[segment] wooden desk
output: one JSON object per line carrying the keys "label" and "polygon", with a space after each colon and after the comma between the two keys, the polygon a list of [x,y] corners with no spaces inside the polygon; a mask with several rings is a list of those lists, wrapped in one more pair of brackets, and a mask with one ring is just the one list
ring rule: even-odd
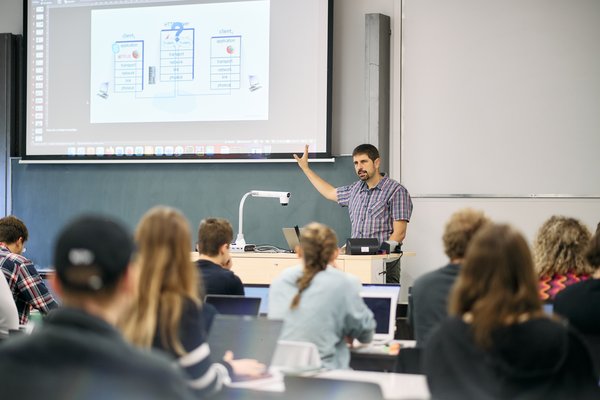
{"label": "wooden desk", "polygon": [[[232,269],[240,278],[244,283],[253,284],[269,284],[286,268],[297,265],[301,262],[297,255],[292,253],[275,253],[246,252],[242,253],[231,253],[233,266]],[[385,263],[399,258],[399,254],[392,254],[390,255],[340,255],[336,260],[336,264],[337,268],[356,276],[360,279],[361,283],[385,283]],[[415,252],[404,252],[402,257],[411,256],[415,256]],[[198,253],[193,252],[192,256],[193,261],[198,258]]]}

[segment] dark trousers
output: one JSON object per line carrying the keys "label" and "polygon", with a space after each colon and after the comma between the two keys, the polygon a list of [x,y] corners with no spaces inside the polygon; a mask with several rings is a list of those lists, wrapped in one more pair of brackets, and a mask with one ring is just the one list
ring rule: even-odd
{"label": "dark trousers", "polygon": [[399,284],[400,282],[400,262],[401,258],[388,262],[386,262],[386,283],[390,283]]}

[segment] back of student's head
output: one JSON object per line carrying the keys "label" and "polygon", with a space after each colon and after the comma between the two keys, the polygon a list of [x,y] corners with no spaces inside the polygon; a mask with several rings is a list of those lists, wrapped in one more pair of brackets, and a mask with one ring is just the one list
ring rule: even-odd
{"label": "back of student's head", "polygon": [[226,244],[230,244],[233,239],[233,230],[231,224],[226,219],[218,218],[208,218],[201,221],[198,230],[198,249],[199,253],[212,257],[218,255],[220,247]]}
{"label": "back of student's head", "polygon": [[68,305],[75,305],[84,298],[103,304],[110,303],[113,299],[120,281],[128,268],[133,250],[133,242],[129,231],[118,222],[108,217],[96,215],[84,215],[73,220],[62,229],[56,241],[54,251],[54,266],[56,270],[56,277],[60,284],[62,300]]}
{"label": "back of student's head", "polygon": [[589,265],[597,271],[600,270],[600,224],[598,224],[598,227],[594,235],[593,235],[585,252],[585,257]]}
{"label": "back of student's head", "polygon": [[580,221],[574,218],[554,215],[550,218],[542,225],[538,231],[533,245],[535,266],[539,276],[551,276],[555,274],[564,274],[568,273],[581,274],[588,274],[594,271],[588,264],[584,256],[584,252],[589,242],[591,234],[588,228]]}
{"label": "back of student's head", "polygon": [[183,215],[177,210],[169,207],[161,206],[151,209],[143,216],[136,230],[135,238],[138,249],[136,261],[140,274],[136,304],[130,318],[124,322],[126,336],[135,343],[144,347],[150,347],[158,326],[165,346],[179,353],[184,353],[179,337],[178,330],[184,304],[186,299],[199,304],[198,287],[199,279],[197,271],[191,260],[191,237],[189,224]]}
{"label": "back of student's head", "polygon": [[368,156],[371,161],[375,161],[376,159],[380,158],[380,155],[378,149],[374,146],[370,144],[361,144],[356,147],[353,151],[352,156],[360,155],[364,154]]}
{"label": "back of student's head", "polygon": [[304,272],[298,283],[298,292],[292,301],[291,308],[293,309],[298,306],[302,292],[308,288],[315,275],[326,268],[328,264],[337,253],[337,238],[333,229],[323,224],[313,222],[302,228],[300,239],[300,249],[304,265]]}
{"label": "back of student's head", "polygon": [[11,244],[16,242],[21,236],[24,242],[28,240],[28,230],[25,224],[18,218],[12,215],[0,218],[0,242]]}
{"label": "back of student's head", "polygon": [[443,236],[444,249],[446,254],[451,260],[464,258],[467,247],[472,238],[478,231],[482,227],[491,222],[482,211],[465,208],[453,213],[446,224]]}
{"label": "back of student's head", "polygon": [[538,281],[534,271],[531,253],[523,236],[508,225],[489,224],[481,229],[473,238],[467,250],[465,259],[450,298],[449,310],[451,315],[461,316],[471,320],[475,341],[484,348],[490,344],[492,331],[499,327],[515,323],[525,317],[542,315],[541,303],[537,290]]}

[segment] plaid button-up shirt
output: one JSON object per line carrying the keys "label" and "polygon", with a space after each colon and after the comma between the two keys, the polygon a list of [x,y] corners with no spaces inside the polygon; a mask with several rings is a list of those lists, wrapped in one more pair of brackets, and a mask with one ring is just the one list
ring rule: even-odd
{"label": "plaid button-up shirt", "polygon": [[46,314],[52,309],[58,306],[52,295],[48,290],[32,262],[26,258],[18,254],[11,253],[7,247],[0,245],[0,269],[3,273],[8,283],[10,289],[13,295],[19,316],[19,324],[23,325],[28,322],[31,307],[38,309],[42,314]]}
{"label": "plaid button-up shirt", "polygon": [[399,183],[384,175],[377,185],[370,190],[364,181],[358,181],[350,185],[336,188],[338,203],[344,207],[348,207],[352,228],[351,238],[376,238],[381,242],[388,240],[393,231],[393,221],[402,220],[409,221],[411,216],[413,207],[411,198],[407,190]]}

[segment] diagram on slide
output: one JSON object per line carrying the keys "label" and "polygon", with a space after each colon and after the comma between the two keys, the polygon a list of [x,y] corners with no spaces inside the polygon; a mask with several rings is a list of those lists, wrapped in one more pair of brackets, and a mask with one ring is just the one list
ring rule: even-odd
{"label": "diagram on slide", "polygon": [[234,2],[136,8],[92,10],[90,88],[90,123],[267,120],[269,96],[269,1]]}

